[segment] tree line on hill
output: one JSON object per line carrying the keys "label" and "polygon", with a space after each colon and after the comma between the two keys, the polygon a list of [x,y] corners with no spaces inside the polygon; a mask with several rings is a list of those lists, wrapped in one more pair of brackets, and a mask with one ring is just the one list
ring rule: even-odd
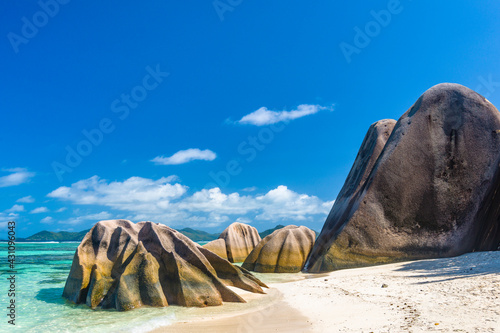
{"label": "tree line on hill", "polygon": [[[72,232],[64,231],[56,232],[46,231],[42,231],[28,237],[24,238],[18,238],[17,241],[24,242],[47,242],[52,241],[61,242],[78,241],[78,242],[82,241],[84,237],[90,230],[89,229],[78,232]],[[214,234],[203,231],[190,228],[185,228],[177,230],[192,240],[196,242],[203,241],[211,241],[217,239],[220,233]],[[276,227],[264,231],[258,234],[263,238],[275,231],[285,227],[282,225],[277,225]]]}

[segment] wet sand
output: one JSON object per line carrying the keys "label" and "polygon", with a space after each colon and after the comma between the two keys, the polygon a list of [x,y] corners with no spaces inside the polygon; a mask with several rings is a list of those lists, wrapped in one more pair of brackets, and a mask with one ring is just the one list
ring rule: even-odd
{"label": "wet sand", "polygon": [[193,322],[182,322],[154,331],[157,332],[194,333],[239,333],[262,332],[314,332],[312,328],[312,324],[308,318],[304,316],[297,310],[291,307],[285,301],[280,301],[270,306],[262,309],[249,312],[245,314],[222,318],[214,317],[199,321]]}

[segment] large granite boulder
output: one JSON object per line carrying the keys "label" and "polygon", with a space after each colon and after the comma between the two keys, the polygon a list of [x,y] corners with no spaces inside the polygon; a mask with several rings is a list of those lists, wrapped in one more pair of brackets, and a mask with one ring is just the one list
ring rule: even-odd
{"label": "large granite boulder", "polygon": [[249,225],[236,222],[228,226],[221,234],[219,238],[225,241],[227,255],[228,261],[235,263],[244,261],[248,255],[261,240],[257,229]]}
{"label": "large granite boulder", "polygon": [[338,269],[414,259],[456,256],[471,251],[496,250],[500,242],[500,168],[500,115],[497,109],[486,99],[468,88],[455,84],[440,84],[426,91],[408,111],[400,118],[391,133],[392,121],[385,121],[373,124],[365,139],[351,171],[329,215],[304,268],[308,272],[320,272]]}
{"label": "large granite boulder", "polygon": [[204,248],[207,249],[221,257],[227,260],[226,244],[224,239],[218,239],[211,241],[201,246]]}
{"label": "large granite boulder", "polygon": [[301,271],[309,254],[313,247],[315,239],[315,232],[304,226],[290,225],[275,231],[271,234],[267,236],[256,246],[243,263],[242,267],[248,270],[264,273],[295,273]]}
{"label": "large granite boulder", "polygon": [[232,286],[258,293],[263,293],[261,286],[266,286],[248,272],[235,266],[206,249],[201,247],[182,234],[164,225],[147,222],[140,222],[136,224],[126,220],[99,221],[87,234],[77,248],[72,265],[62,296],[75,304],[86,304],[92,308],[127,310],[143,306],[163,307],[169,305],[194,306],[198,307],[220,305],[224,302],[245,302],[241,297],[226,286]]}

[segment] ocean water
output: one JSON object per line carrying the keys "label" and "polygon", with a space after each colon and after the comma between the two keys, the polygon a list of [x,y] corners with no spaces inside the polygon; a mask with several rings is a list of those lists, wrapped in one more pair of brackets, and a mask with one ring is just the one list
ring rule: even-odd
{"label": "ocean water", "polygon": [[[142,308],[124,312],[109,310],[92,310],[84,305],[74,305],[67,302],[61,297],[78,243],[16,243],[16,326],[8,325],[7,308],[9,301],[8,293],[9,285],[8,279],[7,246],[6,242],[0,242],[0,296],[1,312],[0,332],[132,332],[136,333],[148,332],[156,328],[168,325],[177,321],[208,316],[240,312],[250,307],[262,306],[266,302],[273,302],[278,296],[268,291],[270,297],[249,302],[245,304],[235,303],[226,303],[221,307],[198,308],[185,308],[177,306],[171,306],[163,308]],[[256,274],[263,282],[268,283],[284,282],[303,278],[301,274]]]}

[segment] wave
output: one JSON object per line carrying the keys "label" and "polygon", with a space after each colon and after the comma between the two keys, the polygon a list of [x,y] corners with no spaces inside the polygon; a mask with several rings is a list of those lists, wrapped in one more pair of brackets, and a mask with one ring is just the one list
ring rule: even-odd
{"label": "wave", "polygon": [[170,325],[174,323],[175,321],[175,316],[174,314],[171,314],[167,315],[152,319],[145,322],[143,322],[136,326],[132,326],[129,331],[129,332],[138,333],[145,333],[150,332],[156,329]]}
{"label": "wave", "polygon": [[19,241],[16,243],[29,244],[57,244],[61,242],[55,241],[27,241],[29,242],[23,241]]}

